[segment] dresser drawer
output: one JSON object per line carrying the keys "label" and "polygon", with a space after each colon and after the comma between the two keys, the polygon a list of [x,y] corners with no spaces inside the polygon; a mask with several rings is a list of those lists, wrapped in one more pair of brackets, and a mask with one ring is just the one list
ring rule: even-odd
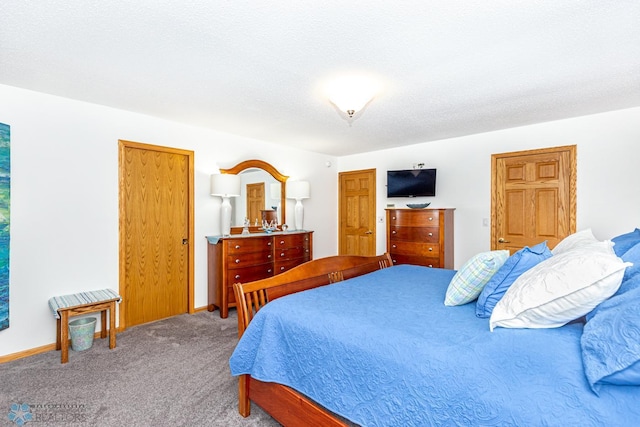
{"label": "dresser drawer", "polygon": [[405,264],[419,265],[428,267],[439,268],[440,266],[439,262],[439,258],[424,257],[411,255],[393,254],[391,254],[392,261],[394,265]]}
{"label": "dresser drawer", "polygon": [[390,237],[392,242],[395,240],[408,240],[420,242],[439,242],[439,227],[426,227],[422,228],[414,227],[408,227],[390,226]]}
{"label": "dresser drawer", "polygon": [[235,254],[227,256],[227,268],[230,270],[234,269],[243,268],[249,266],[271,262],[273,258],[271,251],[267,251],[251,252],[247,253],[239,252]]}
{"label": "dresser drawer", "polygon": [[284,272],[290,269],[310,260],[308,256],[305,258],[300,258],[284,260],[276,260],[275,264],[274,269],[276,275]]}
{"label": "dresser drawer", "polygon": [[294,234],[290,235],[274,236],[274,244],[277,249],[282,248],[303,247],[308,248],[309,244],[309,238],[307,234]]}
{"label": "dresser drawer", "polygon": [[277,248],[274,256],[276,262],[283,260],[295,259],[303,257],[307,251],[304,247],[292,247],[284,249]]}
{"label": "dresser drawer", "polygon": [[439,226],[439,210],[389,210],[389,226],[413,226],[417,227],[430,226]]}
{"label": "dresser drawer", "polygon": [[272,245],[272,238],[268,236],[263,237],[229,239],[223,242],[227,254],[232,254],[265,251],[271,251]]}
{"label": "dresser drawer", "polygon": [[229,270],[226,286],[228,287],[232,287],[233,283],[245,283],[273,276],[274,272],[273,263],[266,263],[268,264],[255,265],[239,269]]}
{"label": "dresser drawer", "polygon": [[390,254],[402,254],[422,256],[433,257],[439,257],[440,249],[439,244],[425,243],[402,241],[396,241],[392,240],[390,247]]}

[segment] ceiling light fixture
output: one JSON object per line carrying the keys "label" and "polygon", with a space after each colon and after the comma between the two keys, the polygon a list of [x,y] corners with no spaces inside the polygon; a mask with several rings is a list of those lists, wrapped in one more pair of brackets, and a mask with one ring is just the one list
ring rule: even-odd
{"label": "ceiling light fixture", "polygon": [[359,75],[353,75],[336,78],[328,82],[325,86],[325,92],[330,102],[347,115],[349,119],[353,119],[354,115],[361,110],[372,100],[379,90],[379,84],[371,77]]}

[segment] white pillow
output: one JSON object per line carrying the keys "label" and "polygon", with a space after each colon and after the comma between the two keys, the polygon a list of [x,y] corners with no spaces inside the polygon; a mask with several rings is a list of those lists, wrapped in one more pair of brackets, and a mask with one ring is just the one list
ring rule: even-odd
{"label": "white pillow", "polygon": [[620,286],[626,267],[633,264],[623,262],[620,258],[590,245],[553,256],[535,266],[523,274],[515,281],[496,305],[490,319],[490,331],[497,326],[509,328],[548,328],[559,327],[588,313],[599,304],[614,294]]}
{"label": "white pillow", "polygon": [[566,237],[555,246],[551,251],[553,255],[558,255],[573,249],[575,249],[591,244],[600,242],[598,241],[593,234],[591,229],[589,228],[570,235]]}

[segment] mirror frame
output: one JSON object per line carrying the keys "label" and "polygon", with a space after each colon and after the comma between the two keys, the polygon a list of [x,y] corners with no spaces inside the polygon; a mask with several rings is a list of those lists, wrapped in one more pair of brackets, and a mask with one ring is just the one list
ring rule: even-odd
{"label": "mirror frame", "polygon": [[[281,225],[286,224],[286,182],[289,177],[280,173],[277,169],[270,164],[261,160],[253,159],[241,162],[229,169],[220,169],[220,173],[225,174],[238,174],[243,171],[252,168],[262,169],[268,173],[277,181],[281,183],[281,201],[280,205],[281,209]],[[231,227],[231,234],[241,234],[243,227],[239,226]],[[249,228],[250,232],[257,232],[261,231],[261,226],[250,226]]]}

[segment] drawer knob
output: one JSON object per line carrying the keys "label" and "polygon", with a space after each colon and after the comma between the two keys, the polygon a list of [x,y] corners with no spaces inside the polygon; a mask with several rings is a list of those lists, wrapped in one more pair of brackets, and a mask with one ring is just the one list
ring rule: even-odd
{"label": "drawer knob", "polygon": [[397,220],[396,219],[395,215],[394,217],[392,217],[393,220]]}
{"label": "drawer knob", "polygon": [[269,246],[271,246],[271,241],[270,241],[266,244]]}
{"label": "drawer knob", "polygon": [[235,245],[235,249],[240,249],[240,245]]}
{"label": "drawer knob", "polygon": [[280,271],[286,270],[285,269],[285,267],[280,267]]}
{"label": "drawer knob", "polygon": [[434,236],[433,235],[433,233],[429,232],[428,235],[430,237]]}
{"label": "drawer knob", "polygon": [[240,262],[240,259],[236,259],[235,262],[237,264],[241,263]]}
{"label": "drawer knob", "polygon": [[281,240],[280,243],[282,245],[286,242],[283,240]]}
{"label": "drawer knob", "polygon": [[430,251],[433,251],[433,248],[431,247],[430,246],[428,250]]}
{"label": "drawer knob", "polygon": [[235,275],[235,279],[240,279],[240,275],[236,274],[238,275]]}
{"label": "drawer knob", "polygon": [[270,254],[266,257],[269,259],[273,256]]}
{"label": "drawer knob", "polygon": [[433,265],[429,264],[428,267],[433,268]]}
{"label": "drawer knob", "polygon": [[267,273],[271,273],[272,271],[272,269],[268,269],[267,272]]}
{"label": "drawer knob", "polygon": [[392,246],[393,248],[397,248],[397,247],[394,243]]}
{"label": "drawer knob", "polygon": [[394,230],[390,233],[395,234],[397,233],[396,230]]}
{"label": "drawer knob", "polygon": [[428,220],[431,221],[434,219],[431,217],[429,217]]}

